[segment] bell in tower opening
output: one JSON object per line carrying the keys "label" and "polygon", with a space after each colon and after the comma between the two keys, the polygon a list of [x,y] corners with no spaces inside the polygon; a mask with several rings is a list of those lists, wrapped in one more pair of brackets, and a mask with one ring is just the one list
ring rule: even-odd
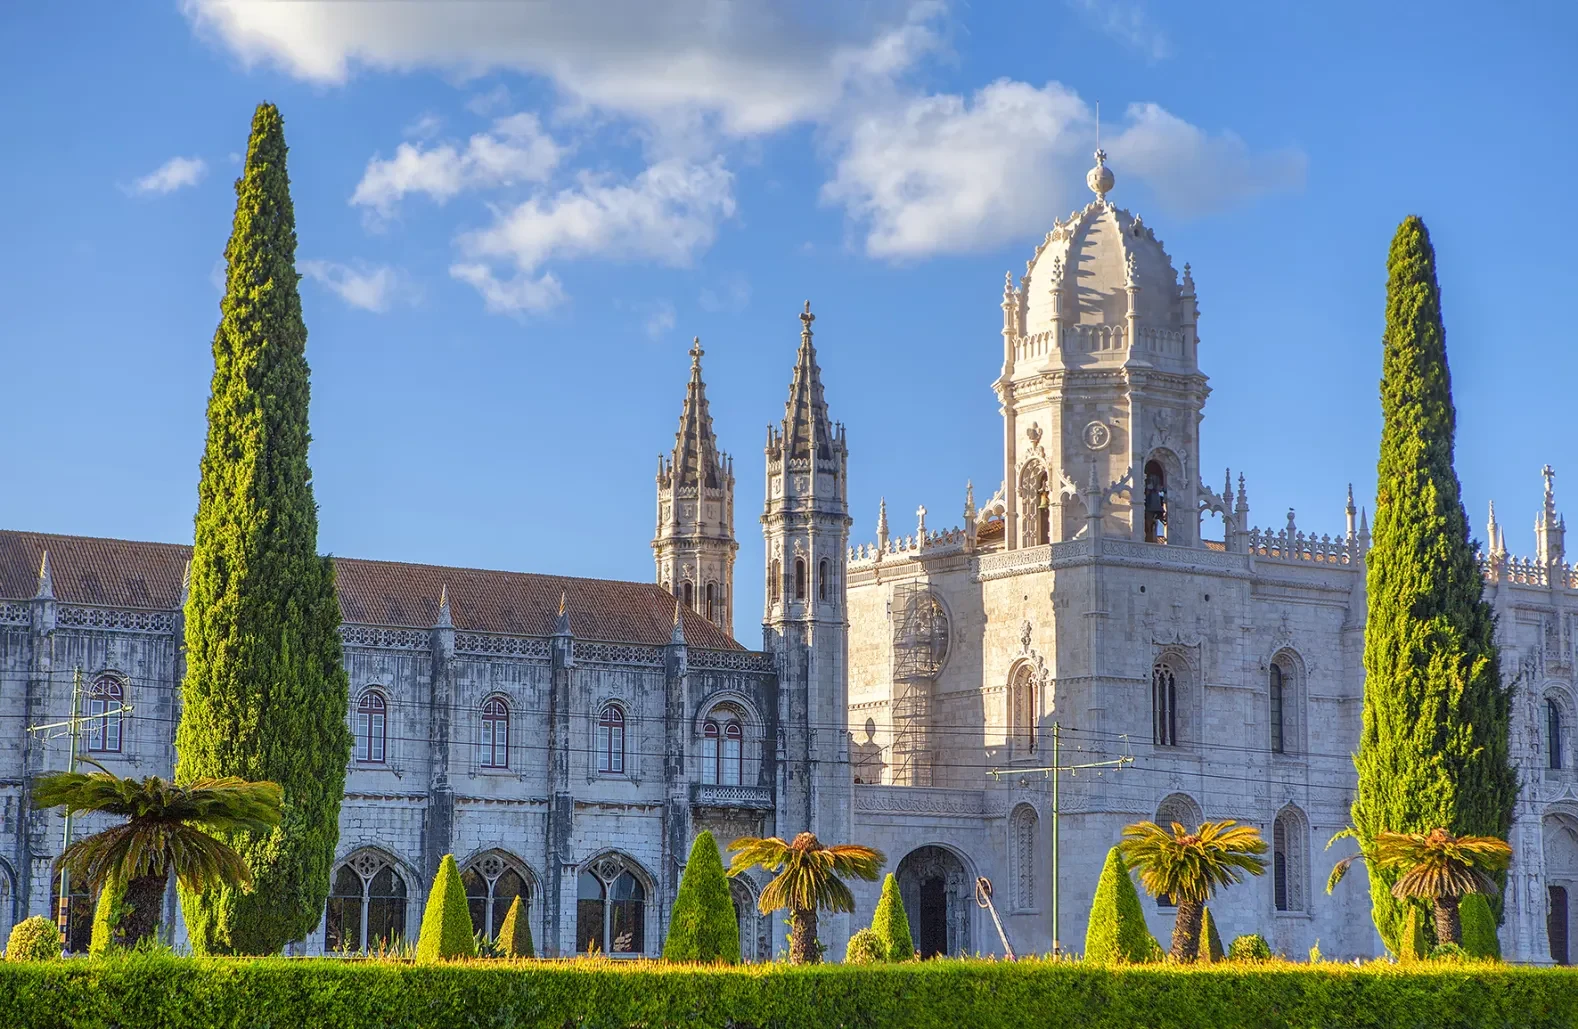
{"label": "bell in tower opening", "polygon": [[1165,472],[1158,461],[1148,461],[1144,470],[1144,538],[1147,543],[1166,543],[1167,505]]}

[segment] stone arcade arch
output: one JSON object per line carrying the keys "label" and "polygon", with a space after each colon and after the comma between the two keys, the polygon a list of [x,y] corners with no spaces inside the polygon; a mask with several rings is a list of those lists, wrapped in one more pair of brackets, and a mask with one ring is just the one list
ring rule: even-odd
{"label": "stone arcade arch", "polygon": [[1551,960],[1559,964],[1571,964],[1578,951],[1574,938],[1575,922],[1574,915],[1578,913],[1578,816],[1565,811],[1548,813],[1543,820],[1542,829],[1545,865],[1547,932]]}
{"label": "stone arcade arch", "polygon": [[917,954],[923,957],[968,955],[972,950],[971,922],[974,906],[973,877],[963,858],[950,849],[939,845],[926,845],[911,851],[899,863],[895,874],[909,920]]}

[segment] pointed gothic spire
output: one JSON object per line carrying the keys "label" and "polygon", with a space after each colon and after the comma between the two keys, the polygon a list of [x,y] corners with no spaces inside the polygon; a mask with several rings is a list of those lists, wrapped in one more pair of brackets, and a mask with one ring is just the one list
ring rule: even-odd
{"label": "pointed gothic spire", "polygon": [[977,517],[977,510],[973,494],[973,480],[967,480],[967,492],[964,516],[967,525],[973,524]]}
{"label": "pointed gothic spire", "polygon": [[554,629],[554,636],[571,636],[570,622],[567,607],[567,595],[565,591],[561,591],[561,598]]}
{"label": "pointed gothic spire", "polygon": [[1345,507],[1347,536],[1351,538],[1356,535],[1356,525],[1355,521],[1356,511],[1352,483],[1348,487]]}
{"label": "pointed gothic spire", "polygon": [[1499,527],[1496,516],[1494,500],[1490,500],[1488,506],[1487,537],[1486,543],[1489,550],[1493,555],[1497,552],[1499,533]]}
{"label": "pointed gothic spire", "polygon": [[876,534],[879,551],[886,551],[889,538],[889,528],[884,496],[879,503],[879,514],[877,524]]}
{"label": "pointed gothic spire", "polygon": [[1544,484],[1543,506],[1536,524],[1537,557],[1542,564],[1559,563],[1564,560],[1565,553],[1564,540],[1564,519],[1559,518],[1555,507],[1553,481],[1555,473],[1548,463],[1542,469]]}
{"label": "pointed gothic spire", "polygon": [[441,587],[437,620],[434,627],[441,629],[454,627],[450,602],[447,593],[447,583]]}
{"label": "pointed gothic spire", "polygon": [[801,314],[802,334],[785,414],[783,436],[792,457],[808,457],[814,452],[818,458],[832,457],[833,431],[829,420],[813,340],[812,324],[815,319],[808,299]]}
{"label": "pointed gothic spire", "polygon": [[35,599],[55,600],[52,571],[50,557],[47,548],[43,553],[39,571],[37,587]]}
{"label": "pointed gothic spire", "polygon": [[719,454],[710,416],[701,369],[701,357],[705,354],[696,336],[690,351],[691,367],[672,459],[675,486],[692,486],[719,487]]}
{"label": "pointed gothic spire", "polygon": [[682,604],[677,596],[675,602],[671,640],[671,645],[686,645],[686,640],[682,612]]}
{"label": "pointed gothic spire", "polygon": [[182,575],[178,607],[183,611],[190,596],[191,574],[191,566],[192,562],[189,558],[185,563]]}

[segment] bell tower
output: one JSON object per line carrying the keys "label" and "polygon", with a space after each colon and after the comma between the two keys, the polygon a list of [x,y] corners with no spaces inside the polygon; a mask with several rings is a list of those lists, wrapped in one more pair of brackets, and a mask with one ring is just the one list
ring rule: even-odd
{"label": "bell tower", "polygon": [[1198,305],[1188,264],[1180,280],[1160,240],[1140,216],[1115,206],[1108,199],[1116,180],[1100,149],[1086,181],[1096,198],[1056,224],[1036,249],[1017,285],[1009,274],[1002,299],[1004,363],[995,386],[1004,420],[1004,486],[1005,546],[1015,549],[1099,534],[1174,545],[1198,545],[1198,503],[1204,489],[1199,474],[1199,426],[1210,387],[1198,368]]}
{"label": "bell tower", "polygon": [[732,573],[738,545],[734,535],[732,460],[718,449],[710,417],[701,368],[702,348],[697,337],[690,352],[691,368],[673,452],[659,457],[657,480],[657,526],[653,546],[658,582],[687,606],[733,635]]}
{"label": "bell tower", "polygon": [[851,792],[847,731],[847,619],[845,601],[845,573],[848,549],[847,450],[843,426],[829,420],[813,338],[810,302],[800,316],[802,332],[784,417],[779,426],[769,426],[765,451],[767,496],[762,518],[767,576],[763,624],[765,649],[778,656],[780,718],[786,752],[777,808],[780,836],[810,830],[829,840],[848,838]]}

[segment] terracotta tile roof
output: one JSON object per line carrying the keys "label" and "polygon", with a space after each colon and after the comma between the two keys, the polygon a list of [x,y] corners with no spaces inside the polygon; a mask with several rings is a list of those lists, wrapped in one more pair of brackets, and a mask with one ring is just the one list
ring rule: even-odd
{"label": "terracotta tile roof", "polygon": [[[573,634],[585,640],[665,645],[671,637],[674,598],[657,584],[435,566],[345,558],[335,558],[342,616],[346,622],[424,628],[437,622],[439,594],[447,588],[453,622],[458,630],[544,636],[552,634],[561,594],[565,595]],[[0,599],[25,599],[35,596],[42,554],[49,551],[55,596],[60,602],[172,611],[178,606],[183,572],[191,551],[190,546],[0,530]],[[685,635],[690,646],[721,650],[744,650],[729,633],[693,612],[684,611]]]}

